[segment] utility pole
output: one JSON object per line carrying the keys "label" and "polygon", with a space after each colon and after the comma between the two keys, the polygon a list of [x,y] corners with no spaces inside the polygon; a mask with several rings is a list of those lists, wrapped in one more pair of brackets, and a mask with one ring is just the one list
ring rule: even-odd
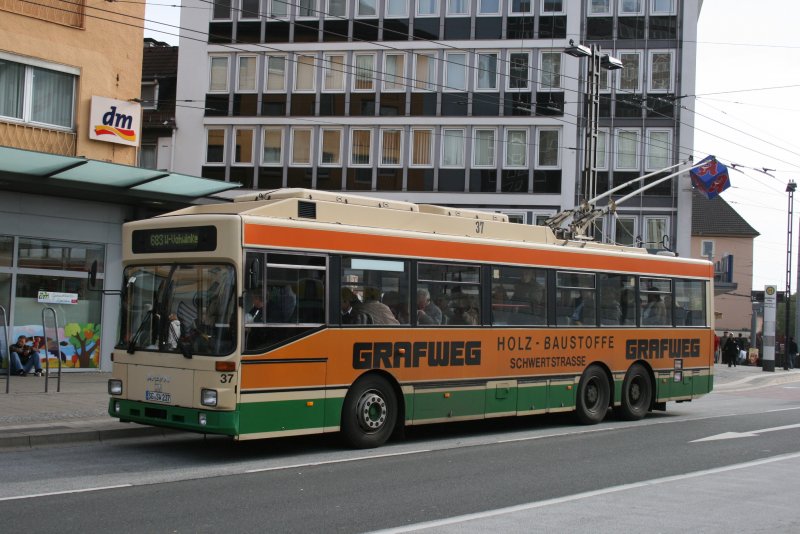
{"label": "utility pole", "polygon": [[787,235],[786,285],[785,300],[784,346],[783,357],[783,366],[784,370],[789,370],[789,344],[790,330],[791,288],[792,264],[792,245],[793,241],[792,237],[793,223],[793,195],[797,186],[793,180],[790,180],[786,188],[788,195],[788,212]]}

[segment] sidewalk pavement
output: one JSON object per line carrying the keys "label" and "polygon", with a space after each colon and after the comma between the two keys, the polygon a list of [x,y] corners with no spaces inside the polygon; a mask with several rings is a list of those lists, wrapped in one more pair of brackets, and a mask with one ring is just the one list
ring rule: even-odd
{"label": "sidewalk pavement", "polygon": [[[5,394],[7,379],[4,371],[0,378],[0,448],[22,448],[79,442],[100,441],[123,438],[174,435],[178,431],[129,423],[122,423],[106,414],[108,403],[107,382],[110,372],[64,372],[61,379],[61,387],[59,393],[57,375],[52,373],[48,380],[48,393],[44,392],[46,378],[29,375],[25,377],[11,376],[10,394]],[[747,389],[778,383],[800,380],[800,370],[785,371],[777,368],[774,373],[765,373],[757,366],[741,366],[729,368],[725,365],[716,364],[715,369],[715,390]]]}

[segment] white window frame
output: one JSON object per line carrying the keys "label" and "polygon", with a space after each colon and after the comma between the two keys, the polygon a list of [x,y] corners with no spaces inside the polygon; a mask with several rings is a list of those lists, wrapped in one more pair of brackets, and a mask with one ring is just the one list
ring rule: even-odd
{"label": "white window frame", "polygon": [[[434,158],[435,132],[433,127],[412,127],[410,131],[410,136],[409,167],[414,168],[433,168],[434,164]],[[428,159],[430,163],[426,164],[414,164],[415,146],[414,141],[414,136],[416,131],[428,131],[430,138],[430,145]]]}
{"label": "white window frame", "polygon": [[497,0],[497,4],[498,6],[496,11],[490,12],[483,12],[482,10],[483,0],[478,0],[478,3],[476,15],[477,17],[486,16],[497,16],[501,15],[502,11],[502,0]]}
{"label": "white window frame", "polygon": [[587,4],[586,12],[588,17],[597,16],[611,16],[613,13],[613,6],[614,0],[605,0],[608,2],[608,6],[607,10],[603,11],[592,12],[592,6],[593,0],[586,0]]}
{"label": "white window frame", "polygon": [[454,12],[456,13],[450,11],[450,2],[453,0],[443,0],[446,4],[446,17],[469,17],[471,14],[471,10],[472,0],[465,0],[466,8],[466,12],[462,13]]}
{"label": "white window frame", "polygon": [[[616,128],[614,134],[614,170],[619,171],[639,171],[641,168],[641,130],[637,128]],[[636,133],[636,151],[634,156],[635,160],[635,165],[632,167],[620,167],[619,160],[619,143],[622,132],[632,132]]]}
{"label": "white window frame", "polygon": [[369,19],[378,18],[380,14],[381,3],[380,0],[373,0],[375,4],[375,13],[371,15],[366,15],[359,13],[359,8],[360,4],[359,0],[356,0],[354,8],[354,18],[363,19]]}
{"label": "white window frame", "polygon": [[[530,147],[529,142],[530,132],[530,128],[526,127],[506,127],[504,130],[504,145],[503,162],[502,169],[529,169],[529,151]],[[508,150],[511,145],[509,141],[509,133],[513,131],[525,131],[524,154],[524,162],[521,164],[514,164],[508,162],[509,154]]]}
{"label": "white window frame", "polygon": [[[214,94],[229,93],[230,89],[230,79],[231,57],[229,54],[213,54],[209,55],[208,66],[208,85],[207,90],[209,94]],[[212,89],[212,71],[214,59],[223,59],[226,61],[225,76],[225,89]]]}
{"label": "white window frame", "polygon": [[[344,130],[340,127],[322,127],[320,129],[318,157],[318,165],[321,167],[342,167],[343,158],[342,157],[343,152]],[[339,158],[338,162],[323,162],[324,134],[327,131],[335,131],[339,133],[339,153],[338,151]]]}
{"label": "white window frame", "polygon": [[[323,54],[322,93],[344,93],[346,89],[348,75],[347,70],[347,62],[348,54],[345,52],[332,52]],[[339,70],[341,78],[341,88],[333,88],[327,87],[327,73],[332,70]],[[334,56],[338,56],[342,57],[342,63],[335,69],[336,65],[330,62],[330,58]]]}
{"label": "white window frame", "polygon": [[[153,100],[149,101],[143,98],[141,98],[142,102],[141,104],[142,110],[158,110],[158,105],[159,85],[157,80],[152,80],[150,81],[142,81],[141,84],[142,87],[146,86],[153,88]],[[140,98],[145,95],[140,94]]]}
{"label": "white window frame", "polygon": [[[500,90],[499,76],[500,72],[500,67],[502,60],[501,52],[498,50],[481,50],[474,53],[476,63],[474,69],[474,92],[487,92],[498,93]],[[479,88],[479,76],[481,71],[480,66],[480,57],[484,55],[494,55],[495,59],[495,65],[494,88]]]}
{"label": "white window frame", "polygon": [[[204,165],[209,166],[225,166],[227,162],[228,129],[224,127],[214,126],[207,126],[205,129],[205,140],[204,161]],[[222,162],[212,162],[208,161],[208,150],[209,132],[212,130],[219,130],[223,131]]]}
{"label": "white window frame", "polygon": [[404,12],[398,16],[397,14],[389,15],[388,10],[389,0],[386,0],[384,4],[384,18],[392,19],[397,18],[409,18],[409,0],[399,0],[404,3],[405,8]]}
{"label": "white window frame", "polygon": [[[561,155],[561,148],[562,129],[559,127],[536,127],[536,158],[535,169],[544,169],[551,170],[560,169],[562,160]],[[556,159],[556,165],[543,165],[540,160],[541,132],[552,132],[557,132]]]}
{"label": "white window frame", "polygon": [[258,4],[257,12],[254,14],[247,14],[250,13],[246,11],[243,6],[243,2],[239,2],[239,20],[260,20],[262,11],[261,6],[262,0],[257,0]]}
{"label": "white window frame", "polygon": [[623,236],[626,237],[626,245],[629,237],[630,241],[630,246],[636,246],[639,233],[638,230],[638,220],[636,216],[620,215],[615,215],[612,219],[614,223],[613,226],[613,240],[614,244],[619,244],[624,243],[619,238],[617,231],[617,218],[621,221],[632,221],[633,225],[631,236]]}
{"label": "white window frame", "polygon": [[[564,76],[563,69],[564,64],[563,59],[563,53],[558,50],[551,50],[541,50],[539,56],[539,71],[541,74],[538,81],[539,90],[544,92],[545,91],[549,92],[554,91],[563,91],[562,77]],[[555,54],[559,56],[560,60],[558,74],[558,85],[544,84],[544,77],[545,73],[544,68],[544,55]]]}
{"label": "white window frame", "polygon": [[538,218],[542,217],[545,219],[549,218],[556,214],[556,210],[533,210],[531,213],[530,224],[538,227],[537,220]]}
{"label": "white window frame", "polygon": [[595,169],[601,171],[609,171],[609,153],[610,155],[609,148],[610,132],[608,128],[598,128],[598,141],[601,135],[603,135],[605,139],[605,150],[601,152],[599,142],[597,145],[597,154],[599,157],[602,153],[603,159],[603,164],[599,165],[595,162]]}
{"label": "white window frame", "polygon": [[[379,157],[378,166],[385,168],[398,168],[403,166],[404,146],[404,129],[401,127],[388,127],[380,129],[379,152]],[[383,159],[384,137],[384,132],[388,131],[399,131],[400,133],[399,160],[397,164],[385,163]]]}
{"label": "white window frame", "polygon": [[[650,171],[660,170],[672,164],[673,135],[673,130],[665,128],[647,128],[645,132],[645,170]],[[650,152],[653,147],[653,143],[651,136],[655,133],[667,133],[667,152],[666,165],[662,166],[658,166],[650,165]]]}
{"label": "white window frame", "polygon": [[545,2],[548,0],[540,0],[540,13],[544,15],[544,14],[549,15],[561,15],[565,13],[565,3],[570,0],[561,0],[561,9],[557,11],[545,11]]}
{"label": "white window frame", "polygon": [[424,14],[419,12],[420,1],[416,0],[415,3],[415,18],[431,18],[440,16],[441,2],[443,0],[433,0],[435,7],[435,13],[426,13]]}
{"label": "white window frame", "polygon": [[[258,89],[258,56],[253,54],[242,54],[236,56],[236,93],[244,94],[245,93],[257,93]],[[253,85],[252,89],[242,89],[240,77],[241,69],[241,59],[253,59],[255,72],[253,78]]]}
{"label": "white window frame", "polygon": [[[256,137],[256,129],[252,127],[237,126],[233,128],[232,139],[232,145],[233,149],[231,166],[238,166],[251,167],[255,165],[256,161],[256,154],[254,150]],[[238,161],[235,148],[237,144],[237,133],[241,131],[251,131],[251,137],[250,146],[251,160],[249,161]]]}
{"label": "white window frame", "polygon": [[536,0],[529,0],[530,6],[530,11],[513,11],[513,0],[507,0],[507,10],[509,16],[526,16],[528,15],[533,16],[535,7]]}
{"label": "white window frame", "polygon": [[[616,77],[616,90],[624,94],[636,94],[642,92],[643,69],[642,60],[642,51],[636,50],[620,50],[617,55],[621,60],[623,55],[637,55],[638,69],[637,86],[635,90],[622,88],[622,74],[624,69],[620,70],[618,75]],[[628,65],[629,60],[623,60],[624,64]]]}
{"label": "white window frame", "polygon": [[215,4],[212,1],[209,11],[210,20],[215,22],[224,21],[232,21],[234,16],[233,14],[234,8],[233,2],[230,3],[228,10],[228,17],[224,18],[216,18],[214,15]]}
{"label": "white window frame", "polygon": [[[674,89],[675,65],[675,51],[667,49],[654,49],[648,51],[648,93],[671,93]],[[657,54],[666,54],[670,56],[669,81],[667,89],[657,89],[653,87],[654,61],[654,56]]]}
{"label": "white window frame", "polygon": [[[349,145],[348,158],[350,167],[360,168],[371,167],[373,162],[374,134],[373,128],[369,127],[351,127],[349,131]],[[369,161],[366,163],[355,163],[353,160],[354,134],[358,131],[365,131],[369,133],[369,146],[368,157]]]}
{"label": "white window frame", "polygon": [[[532,66],[531,61],[532,59],[530,50],[508,50],[507,57],[507,69],[508,71],[505,76],[506,80],[505,86],[506,92],[527,92],[531,90],[531,79],[532,77],[531,72]],[[527,64],[526,84],[525,87],[519,88],[513,88],[509,86],[512,78],[511,73],[512,60],[511,57],[512,54],[526,55],[528,59]]]}
{"label": "white window frame", "polygon": [[[493,168],[497,169],[498,145],[498,128],[482,128],[475,127],[472,131],[472,137],[473,141],[472,146],[472,167],[484,169]],[[478,138],[476,132],[478,131],[489,131],[493,132],[492,155],[493,162],[489,164],[479,164],[476,160],[478,153],[477,146]]]}
{"label": "white window frame", "polygon": [[[301,53],[297,52],[294,56],[294,78],[293,80],[294,92],[301,93],[312,93],[316,92],[317,82],[318,59],[316,54]],[[300,89],[297,87],[298,77],[298,71],[302,64],[301,65],[300,57],[309,57],[313,58],[312,69],[313,67],[312,86],[310,89]]]}
{"label": "white window frame", "polygon": [[[670,217],[666,215],[645,215],[643,218],[643,225],[644,229],[642,237],[644,244],[646,248],[657,248],[663,245],[663,235],[671,236],[670,221]],[[654,220],[660,220],[664,221],[664,234],[662,235],[660,240],[649,240],[650,236],[648,235],[649,229],[649,222]]]}
{"label": "white window frame", "polygon": [[[282,54],[267,54],[265,57],[265,71],[264,80],[264,93],[283,93],[287,92],[288,66],[289,62],[287,56]],[[269,61],[271,57],[283,59],[283,81],[282,88],[278,89],[268,89],[268,81],[270,73],[269,70]]]}
{"label": "white window frame", "polygon": [[[461,169],[465,168],[466,152],[466,130],[462,127],[442,127],[440,137],[440,168],[450,168]],[[461,162],[456,164],[448,165],[445,164],[445,131],[456,131],[461,133]]]}
{"label": "white window frame", "polygon": [[[469,90],[469,79],[468,72],[470,67],[469,64],[469,56],[470,54],[465,51],[459,51],[457,52],[445,52],[444,61],[444,81],[442,89],[442,92],[465,92]],[[456,55],[464,56],[464,62],[463,66],[464,72],[464,85],[463,89],[452,87],[449,79],[448,68],[451,65],[461,65],[449,58]]]}
{"label": "white window frame", "polygon": [[[351,91],[357,93],[375,93],[377,84],[376,53],[355,52],[352,56],[352,64],[351,68],[352,72],[352,78]],[[359,89],[356,87],[358,74],[357,57],[371,57],[372,61],[371,70],[372,74],[371,81],[371,87],[367,89]]]}
{"label": "white window frame", "polygon": [[[407,70],[408,64],[408,55],[403,52],[386,52],[383,54],[382,83],[382,88],[383,92],[405,92],[408,84]],[[399,87],[393,88],[387,87],[387,80],[389,76],[387,66],[387,60],[389,56],[403,56],[403,72],[397,75],[399,82],[395,84],[400,86]]]}
{"label": "white window frame", "polygon": [[348,0],[344,0],[345,11],[343,15],[329,15],[330,9],[330,0],[325,0],[325,9],[323,15],[324,18],[338,20],[347,19],[349,14],[350,7],[350,3]]}
{"label": "white window frame", "polygon": [[[290,144],[288,158],[289,156],[289,165],[293,167],[310,167],[313,165],[314,143],[314,129],[310,127],[292,127],[290,133]],[[309,163],[296,163],[294,160],[294,149],[296,133],[300,131],[309,131]]]}
{"label": "white window frame", "polygon": [[[269,19],[289,19],[292,15],[292,4],[287,1],[289,0],[265,0],[268,4],[268,9],[264,11],[269,11]],[[285,13],[279,14],[276,15],[273,9],[275,3],[282,5],[285,10]]]}
{"label": "white window frame", "polygon": [[655,16],[676,15],[676,4],[677,4],[676,0],[671,0],[671,9],[668,11],[662,11],[656,10],[656,4],[657,0],[650,0],[650,14]]}
{"label": "white window frame", "polygon": [[623,11],[623,7],[625,0],[618,0],[618,16],[640,16],[644,15],[644,9],[646,0],[638,0],[639,4],[639,11],[635,12],[627,12]]}
{"label": "white window frame", "polygon": [[[428,93],[437,91],[438,85],[438,54],[433,51],[413,51],[413,57],[412,86],[412,92],[424,92]],[[418,87],[419,79],[417,76],[417,65],[419,56],[426,56],[433,65],[432,73],[433,79],[426,83],[431,88],[422,88]]]}
{"label": "white window frame", "polygon": [[[282,167],[283,165],[285,150],[285,130],[281,127],[266,127],[262,129],[260,159],[260,166],[267,167]],[[276,131],[280,133],[280,154],[278,162],[264,162],[264,147],[266,136],[268,132],[273,132]]]}
{"label": "white window frame", "polygon": [[291,0],[290,5],[295,5],[295,19],[299,20],[303,20],[320,19],[319,0],[307,0],[313,4],[311,8],[311,15],[300,15],[300,0]]}

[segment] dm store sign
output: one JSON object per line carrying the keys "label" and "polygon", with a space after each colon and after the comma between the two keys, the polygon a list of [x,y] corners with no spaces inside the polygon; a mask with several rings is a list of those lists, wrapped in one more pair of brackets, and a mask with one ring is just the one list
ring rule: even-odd
{"label": "dm store sign", "polygon": [[138,146],[139,142],[141,123],[141,104],[131,102],[106,98],[93,95],[91,103],[89,137],[94,140],[134,146]]}

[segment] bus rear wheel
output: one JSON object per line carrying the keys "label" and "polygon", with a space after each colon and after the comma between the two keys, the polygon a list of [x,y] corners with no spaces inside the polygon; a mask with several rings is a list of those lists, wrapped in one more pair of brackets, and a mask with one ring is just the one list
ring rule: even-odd
{"label": "bus rear wheel", "polygon": [[620,410],[621,419],[632,421],[641,419],[646,415],[650,408],[653,390],[651,381],[649,375],[642,365],[632,365],[625,376],[622,387],[622,394]]}
{"label": "bus rear wheel", "polygon": [[398,414],[397,399],[393,389],[387,380],[382,377],[374,375],[369,375],[359,380],[351,387],[344,400],[341,423],[342,434],[347,443],[356,448],[373,448],[381,445],[388,440],[394,429]]}
{"label": "bus rear wheel", "polygon": [[579,382],[577,394],[576,410],[576,414],[579,421],[584,424],[597,424],[603,420],[608,410],[610,398],[610,388],[607,376],[603,370],[597,365],[592,365],[585,370]]}

